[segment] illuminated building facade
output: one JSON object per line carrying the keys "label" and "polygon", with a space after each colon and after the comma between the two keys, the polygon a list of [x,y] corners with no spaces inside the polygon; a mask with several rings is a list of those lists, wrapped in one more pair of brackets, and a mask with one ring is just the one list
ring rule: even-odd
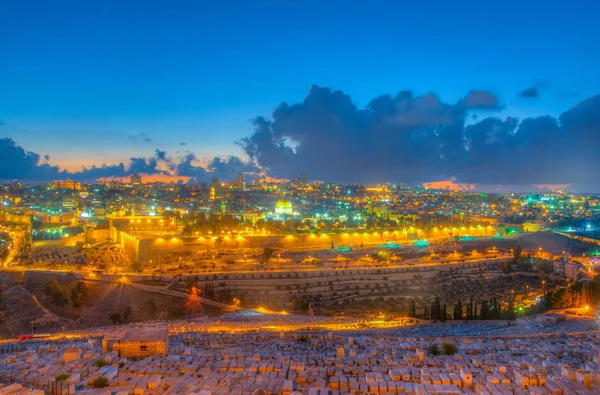
{"label": "illuminated building facade", "polygon": [[73,190],[74,190],[78,191],[82,189],[82,185],[80,182],[76,182],[69,179],[68,179],[64,181],[54,181],[52,184],[52,189]]}
{"label": "illuminated building facade", "polygon": [[275,221],[285,221],[289,219],[300,219],[300,214],[294,211],[293,205],[290,201],[284,200],[278,200],[275,205],[275,213],[268,213],[266,216],[267,219],[271,219]]}
{"label": "illuminated building facade", "polygon": [[142,183],[142,179],[140,175],[136,174],[135,174],[131,176],[130,179],[131,184],[140,184]]}

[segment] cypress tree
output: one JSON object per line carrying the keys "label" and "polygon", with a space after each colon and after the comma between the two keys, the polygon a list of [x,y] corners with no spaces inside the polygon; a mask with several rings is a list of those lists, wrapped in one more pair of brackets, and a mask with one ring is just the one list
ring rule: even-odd
{"label": "cypress tree", "polygon": [[481,304],[480,311],[482,320],[486,320],[489,318],[488,315],[488,301],[484,299]]}
{"label": "cypress tree", "polygon": [[470,297],[470,319],[475,319],[476,317],[476,312],[474,310],[475,307],[474,302],[472,297]]}
{"label": "cypress tree", "polygon": [[411,317],[415,317],[416,315],[416,305],[414,300],[412,298],[409,305],[409,309],[408,316]]}
{"label": "cypress tree", "polygon": [[434,305],[433,318],[439,320],[441,319],[441,313],[442,313],[440,304],[440,300],[437,296],[434,301]]}
{"label": "cypress tree", "polygon": [[441,315],[441,319],[439,320],[443,321],[446,321],[447,315],[447,309],[446,304],[443,304],[443,309]]}

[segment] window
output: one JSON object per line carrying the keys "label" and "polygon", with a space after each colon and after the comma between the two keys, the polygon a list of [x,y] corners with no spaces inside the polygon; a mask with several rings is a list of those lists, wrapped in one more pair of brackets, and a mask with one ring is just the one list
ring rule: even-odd
{"label": "window", "polygon": [[147,351],[148,346],[146,345],[141,345],[140,347],[140,351]]}

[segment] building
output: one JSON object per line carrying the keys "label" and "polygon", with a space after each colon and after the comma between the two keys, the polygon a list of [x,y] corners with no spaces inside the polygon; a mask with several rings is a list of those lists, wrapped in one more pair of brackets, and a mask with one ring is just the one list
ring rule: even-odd
{"label": "building", "polygon": [[565,276],[568,280],[573,281],[575,281],[579,279],[579,275],[580,273],[585,267],[582,263],[576,262],[571,262],[565,265]]}
{"label": "building", "polygon": [[78,191],[82,189],[82,185],[80,182],[76,182],[69,179],[65,180],[67,181],[54,181],[52,184],[52,189],[73,190],[74,190]]}
{"label": "building", "polygon": [[[103,352],[107,353],[112,349],[118,349],[119,356],[123,358],[144,358],[152,356],[166,356],[169,347],[168,334],[168,326],[155,328],[146,328],[131,330],[123,334],[109,334],[104,337],[102,342]],[[112,347],[109,347],[112,343]]]}
{"label": "building", "polygon": [[286,200],[280,200],[276,202],[275,207],[274,213],[271,212],[266,215],[266,219],[271,219],[275,221],[286,221],[289,219],[296,219],[300,218],[300,214],[294,211],[294,208],[291,202]]}
{"label": "building", "polygon": [[545,225],[546,224],[542,221],[531,221],[523,223],[522,228],[524,232],[537,232],[542,231]]}
{"label": "building", "polygon": [[571,256],[567,253],[563,258],[559,260],[554,262],[554,273],[563,277],[571,281],[575,281],[579,278],[579,273],[583,270],[585,266],[579,262],[575,262],[571,261]]}
{"label": "building", "polygon": [[308,184],[308,177],[306,172],[305,172],[301,174],[299,179],[300,185],[305,186]]}
{"label": "building", "polygon": [[64,199],[63,198],[62,205],[63,208],[72,209],[77,207],[78,203],[76,199],[72,197],[68,197]]}
{"label": "building", "polygon": [[554,323],[565,322],[566,320],[566,316],[562,314],[554,313],[550,313],[548,314],[539,315],[536,317],[536,321],[541,322]]}
{"label": "building", "polygon": [[292,215],[293,213],[293,206],[291,202],[284,200],[280,200],[276,202],[275,209],[275,214],[286,215]]}
{"label": "building", "polygon": [[245,186],[245,177],[243,173],[239,173],[237,177],[237,186],[240,188],[244,188]]}
{"label": "building", "polygon": [[140,175],[136,174],[132,174],[134,175],[131,175],[130,180],[131,184],[137,185],[135,184],[140,184],[142,183],[142,179]]}

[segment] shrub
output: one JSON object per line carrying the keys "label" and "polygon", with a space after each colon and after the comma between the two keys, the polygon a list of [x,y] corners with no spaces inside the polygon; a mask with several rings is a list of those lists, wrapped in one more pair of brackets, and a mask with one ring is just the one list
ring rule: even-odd
{"label": "shrub", "polygon": [[442,353],[445,355],[453,355],[457,353],[458,351],[458,349],[456,345],[452,343],[446,343],[442,344]]}
{"label": "shrub", "polygon": [[56,381],[65,381],[69,378],[69,374],[63,373],[64,374],[57,375],[55,378]]}
{"label": "shrub", "polygon": [[52,303],[57,306],[61,307],[67,304],[68,300],[65,288],[54,278],[50,278],[47,283],[45,287],[45,291],[46,295],[52,299]]}
{"label": "shrub", "polygon": [[92,381],[92,386],[95,388],[103,388],[107,386],[108,386],[108,380],[106,377],[102,376],[100,376]]}
{"label": "shrub", "polygon": [[118,313],[112,313],[109,317],[109,318],[113,323],[114,324],[119,324],[122,322],[121,315]]}
{"label": "shrub", "polygon": [[427,354],[436,356],[440,354],[440,352],[438,344],[431,344],[427,349]]}
{"label": "shrub", "polygon": [[97,359],[94,363],[96,367],[100,368],[108,364],[107,363],[104,359]]}

